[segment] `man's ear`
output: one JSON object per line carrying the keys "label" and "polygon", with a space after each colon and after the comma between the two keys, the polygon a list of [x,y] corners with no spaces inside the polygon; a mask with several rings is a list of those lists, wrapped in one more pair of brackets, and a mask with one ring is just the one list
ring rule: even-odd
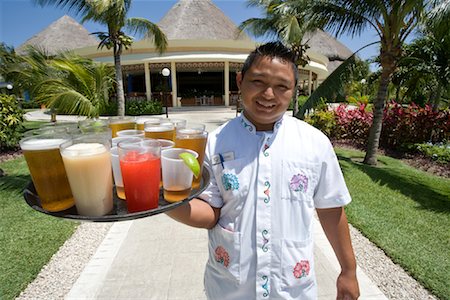
{"label": "man's ear", "polygon": [[240,91],[241,87],[242,79],[243,79],[242,74],[241,72],[237,72],[236,76],[236,80],[237,86],[239,89]]}

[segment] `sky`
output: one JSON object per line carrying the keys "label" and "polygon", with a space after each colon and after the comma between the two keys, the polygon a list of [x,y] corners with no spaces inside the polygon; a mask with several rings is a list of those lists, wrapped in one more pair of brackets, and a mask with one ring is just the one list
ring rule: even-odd
{"label": "sky", "polygon": [[[81,23],[81,18],[73,12],[67,12],[67,9],[57,8],[52,6],[42,7],[35,5],[32,0],[0,0],[0,42],[3,42],[7,45],[17,48],[28,39],[43,30],[66,13]],[[143,17],[155,23],[159,22],[165,14],[178,1],[174,0],[133,0],[131,9],[127,17]],[[219,8],[237,25],[249,18],[261,16],[259,9],[246,7],[247,0],[213,0],[213,3]],[[359,37],[342,36],[337,38],[353,52],[364,46],[378,39],[373,31],[368,30]],[[378,46],[374,45],[359,52],[359,56],[363,59],[368,59],[377,55],[378,50]],[[105,28],[95,23],[86,22],[82,25],[90,32],[105,31]]]}

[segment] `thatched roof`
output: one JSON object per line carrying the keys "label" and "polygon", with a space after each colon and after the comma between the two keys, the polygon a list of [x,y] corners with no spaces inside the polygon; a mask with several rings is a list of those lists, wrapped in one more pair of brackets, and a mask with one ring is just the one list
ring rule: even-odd
{"label": "thatched roof", "polygon": [[325,56],[329,59],[329,63],[327,68],[330,73],[335,69],[345,60],[353,54],[351,50],[328,33],[318,29],[313,32],[306,33],[303,39],[304,44],[306,42],[310,48],[311,51],[319,53]]}
{"label": "thatched roof", "polygon": [[247,35],[241,34],[238,38],[238,30],[236,25],[217,7],[213,4],[211,0],[179,0],[167,13],[158,24],[169,40],[192,40],[196,39],[217,40],[249,39]]}
{"label": "thatched roof", "polygon": [[80,24],[68,15],[63,16],[51,24],[45,29],[32,37],[26,41],[17,49],[17,53],[24,54],[26,46],[31,45],[38,47],[47,51],[49,55],[54,55],[62,51],[85,47],[89,46],[98,45],[98,40],[93,36]]}

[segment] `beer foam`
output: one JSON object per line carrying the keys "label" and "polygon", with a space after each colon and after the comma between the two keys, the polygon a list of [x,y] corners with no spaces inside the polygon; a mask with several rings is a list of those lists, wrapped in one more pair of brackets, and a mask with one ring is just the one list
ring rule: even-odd
{"label": "beer foam", "polygon": [[188,129],[182,128],[184,129],[178,129],[178,132],[181,134],[185,134],[194,135],[201,134],[202,132],[201,130],[195,129]]}
{"label": "beer foam", "polygon": [[27,151],[34,150],[45,150],[58,148],[60,144],[61,144],[67,140],[63,139],[52,139],[48,138],[50,139],[31,139],[21,142],[20,145],[22,150],[29,150]]}
{"label": "beer foam", "polygon": [[145,132],[165,132],[173,130],[174,129],[168,126],[152,126],[150,127],[145,128]]}
{"label": "beer foam", "polygon": [[87,156],[99,154],[103,153],[107,151],[106,147],[102,144],[98,143],[77,143],[79,144],[74,144],[70,146],[63,150],[63,154],[67,156]]}

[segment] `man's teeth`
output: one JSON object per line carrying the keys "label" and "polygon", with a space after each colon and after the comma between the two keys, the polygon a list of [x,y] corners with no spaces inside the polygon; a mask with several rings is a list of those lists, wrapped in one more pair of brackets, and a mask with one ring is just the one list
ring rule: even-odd
{"label": "man's teeth", "polygon": [[259,102],[257,103],[260,104],[262,106],[266,107],[267,108],[271,108],[275,106],[275,104],[266,104]]}

